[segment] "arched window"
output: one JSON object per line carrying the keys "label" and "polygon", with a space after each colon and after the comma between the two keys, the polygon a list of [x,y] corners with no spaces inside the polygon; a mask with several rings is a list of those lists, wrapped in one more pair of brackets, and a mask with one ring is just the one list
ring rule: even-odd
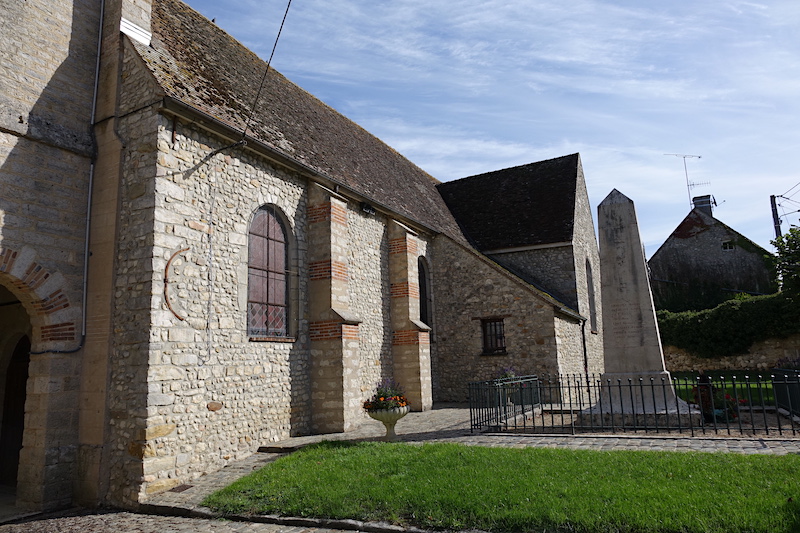
{"label": "arched window", "polygon": [[426,260],[421,255],[418,259],[418,276],[420,313],[419,320],[429,326],[433,326],[432,307],[432,301],[430,287],[430,278]]}
{"label": "arched window", "polygon": [[250,226],[248,256],[248,301],[247,305],[248,335],[252,337],[288,337],[288,285],[287,266],[288,252],[287,231],[275,207],[263,205],[256,213]]}
{"label": "arched window", "polygon": [[591,332],[596,333],[598,332],[597,316],[596,311],[596,299],[594,289],[593,274],[591,265],[588,259],[586,259],[586,271],[587,287],[588,301],[590,320],[590,328]]}

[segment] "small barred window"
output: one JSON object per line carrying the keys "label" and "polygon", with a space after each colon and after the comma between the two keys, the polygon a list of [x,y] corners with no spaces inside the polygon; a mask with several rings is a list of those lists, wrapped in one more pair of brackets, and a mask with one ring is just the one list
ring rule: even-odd
{"label": "small barred window", "polygon": [[481,319],[483,346],[483,354],[487,355],[506,354],[506,347],[504,329],[504,319],[500,318],[491,318],[489,319]]}

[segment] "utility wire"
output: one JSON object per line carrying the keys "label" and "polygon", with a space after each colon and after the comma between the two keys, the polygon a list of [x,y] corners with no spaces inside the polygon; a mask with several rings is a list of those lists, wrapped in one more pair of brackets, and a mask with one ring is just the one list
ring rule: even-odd
{"label": "utility wire", "polygon": [[289,11],[292,1],[293,0],[289,0],[278,32],[270,55],[267,64],[266,68],[261,80],[259,88],[249,114],[246,121],[241,140],[244,140],[252,120],[259,98],[264,86],[267,75],[270,69],[271,63]]}
{"label": "utility wire", "polygon": [[[785,198],[786,198],[786,195],[793,190],[800,186],[800,182],[798,183],[787,191],[781,195],[778,195]],[[793,194],[795,194],[800,191],[797,191]]]}

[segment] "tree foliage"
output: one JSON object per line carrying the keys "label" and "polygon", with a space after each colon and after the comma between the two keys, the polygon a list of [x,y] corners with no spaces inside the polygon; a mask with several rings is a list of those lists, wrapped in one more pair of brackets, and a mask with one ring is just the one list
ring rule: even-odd
{"label": "tree foliage", "polygon": [[792,228],[786,233],[771,242],[777,249],[776,266],[782,281],[782,290],[795,293],[800,293],[800,228]]}

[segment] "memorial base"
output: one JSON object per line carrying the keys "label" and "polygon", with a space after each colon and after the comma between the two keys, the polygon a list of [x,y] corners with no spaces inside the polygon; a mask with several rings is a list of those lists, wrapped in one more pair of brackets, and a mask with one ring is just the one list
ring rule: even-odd
{"label": "memorial base", "polygon": [[598,402],[590,408],[583,411],[579,416],[578,423],[582,426],[609,428],[641,428],[696,427],[702,423],[699,411],[691,409],[688,404],[676,396],[669,371],[641,373],[606,373],[601,376],[602,383]]}

